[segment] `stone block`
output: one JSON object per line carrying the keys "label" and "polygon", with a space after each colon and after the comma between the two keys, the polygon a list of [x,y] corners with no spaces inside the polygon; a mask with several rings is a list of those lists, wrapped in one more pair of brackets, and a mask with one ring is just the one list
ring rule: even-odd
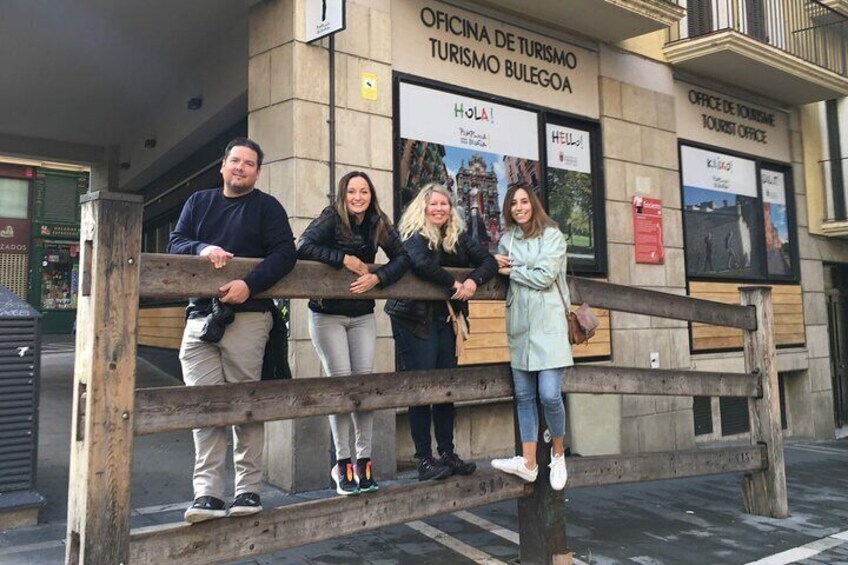
{"label": "stone block", "polygon": [[266,161],[269,162],[282,160],[294,156],[294,142],[295,132],[292,127],[294,106],[292,101],[263,108],[250,113],[248,117],[248,129],[250,137],[260,144],[264,152]]}
{"label": "stone block", "polygon": [[801,133],[797,131],[790,132],[790,137],[791,159],[793,163],[802,163],[804,159],[803,150],[803,145]]}
{"label": "stone block", "polygon": [[813,405],[812,418],[814,430],[813,435],[814,439],[833,439],[835,434],[835,425],[833,417],[833,395],[829,392],[819,392],[810,394],[811,405]]}
{"label": "stone block", "polygon": [[294,97],[295,74],[294,69],[295,45],[294,41],[273,49],[269,53],[269,73],[270,103],[274,104],[290,100]]}
{"label": "stone block", "polygon": [[250,9],[249,20],[249,53],[251,57],[293,40],[294,36],[294,0],[267,0],[262,2],[255,3]]}
{"label": "stone block", "polygon": [[690,368],[692,364],[689,343],[689,334],[688,327],[684,327],[670,330],[668,338],[669,352],[666,368]]}
{"label": "stone block", "polygon": [[821,252],[818,246],[816,239],[808,233],[808,231],[804,229],[799,229],[797,232],[799,247],[799,256],[803,259],[810,259],[821,260],[822,258]]}
{"label": "stone block", "polygon": [[609,275],[609,281],[613,283],[628,285],[630,284],[630,264],[633,253],[633,249],[632,245],[608,243]]}
{"label": "stone block", "polygon": [[675,450],[686,450],[695,448],[694,423],[694,417],[691,410],[685,411],[678,411],[673,413],[675,437]]}
{"label": "stone block", "polygon": [[729,372],[744,373],[744,359],[741,353],[724,353],[712,355],[696,355],[691,357],[692,361],[692,369],[702,371]]}
{"label": "stone block", "polygon": [[360,5],[376,10],[384,12],[391,14],[391,0],[350,0]]}
{"label": "stone block", "polygon": [[607,229],[607,238],[609,242],[627,244],[633,244],[633,226],[632,205],[628,202],[622,202],[608,201],[606,205]]}
{"label": "stone block", "polygon": [[328,72],[329,58],[328,51],[317,46],[297,42],[293,43],[294,61],[294,83],[295,97],[321,104],[329,104],[329,79]]}
{"label": "stone block", "polygon": [[[468,408],[469,440],[469,450],[460,452],[476,459],[488,459],[515,455],[515,446],[514,442],[515,434],[513,407],[513,402],[502,402],[494,404],[479,405]],[[456,422],[458,429],[460,422]]]}
{"label": "stone block", "polygon": [[375,315],[377,327],[377,334],[378,338],[384,337],[388,338],[392,338],[392,332],[390,320],[390,317],[385,313],[384,308],[386,301],[384,300],[377,300],[375,307]]}
{"label": "stone block", "polygon": [[[327,476],[330,466],[330,432],[327,417],[316,417],[272,422],[266,423],[265,444],[265,480],[276,487],[291,492],[300,492],[325,488],[327,483]],[[327,470],[323,472],[316,472],[316,469]]]}
{"label": "stone block", "polygon": [[571,443],[572,451],[587,456],[619,453],[621,449],[621,437],[623,426],[621,411],[622,396],[610,394],[601,395],[579,394],[569,394],[566,399],[567,434],[571,436]]}
{"label": "stone block", "polygon": [[640,448],[647,452],[672,450],[675,449],[677,439],[677,431],[676,426],[678,422],[676,415],[678,413],[663,413],[639,418],[640,436]]}
{"label": "stone block", "polygon": [[656,397],[652,396],[633,396],[627,395],[622,397],[621,402],[621,412],[622,418],[630,418],[656,414]]}
{"label": "stone block", "polygon": [[641,329],[650,328],[652,319],[651,317],[642,315],[627,313],[619,311],[611,311],[611,326],[617,330],[634,329]]}
{"label": "stone block", "polygon": [[602,118],[603,138],[603,154],[606,158],[641,163],[642,159],[642,143],[640,129],[638,125],[611,118]]}
{"label": "stone block", "polygon": [[807,203],[805,195],[795,193],[796,221],[799,228],[806,227],[808,226],[808,216]]}
{"label": "stone block", "polygon": [[370,120],[369,115],[363,112],[346,109],[336,109],[336,156],[339,163],[351,166],[353,168],[361,168],[370,166],[371,133]]}
{"label": "stone block", "polygon": [[625,454],[640,453],[642,450],[640,444],[639,418],[623,418],[621,428],[621,446],[620,453]]}
{"label": "stone block", "polygon": [[305,218],[316,218],[328,204],[327,194],[329,186],[329,172],[327,163],[309,159],[295,159],[295,180],[292,188],[295,192],[295,212],[298,217]]}
{"label": "stone block", "polygon": [[659,413],[674,412],[674,397],[666,396],[656,396],[655,399],[656,412]]}
{"label": "stone block", "polygon": [[397,475],[396,433],[396,419],[395,410],[388,410],[374,411],[374,418],[372,444],[372,458],[376,480],[393,478]]}
{"label": "stone block", "polygon": [[291,158],[284,160],[264,163],[261,170],[260,177],[260,188],[264,188],[268,193],[276,198],[282,205],[289,215],[293,214],[296,206],[295,189],[295,159]]}
{"label": "stone block", "polygon": [[0,512],[0,531],[14,530],[14,529],[35,527],[38,523],[38,518],[41,505],[33,505],[35,506],[15,507],[4,507]]}
{"label": "stone block", "polygon": [[671,248],[665,248],[665,255],[666,282],[670,287],[684,288],[686,285],[686,278],[684,254],[683,249]]}
{"label": "stone block", "polygon": [[393,167],[393,147],[392,143],[393,135],[393,123],[391,118],[374,115],[370,115],[370,153],[371,161],[370,166],[374,168],[390,171]]}
{"label": "stone block", "polygon": [[373,60],[389,64],[392,62],[392,42],[391,13],[387,11],[376,9],[370,10],[370,49],[369,56]]}
{"label": "stone block", "polygon": [[[392,113],[392,67],[386,64],[357,57],[351,55],[347,60],[347,73],[346,82],[347,86],[345,106],[351,109],[391,117]],[[361,85],[362,77],[365,72],[373,74],[376,78],[377,99],[372,101],[361,97]]]}
{"label": "stone block", "polygon": [[665,269],[663,265],[641,264],[631,263],[630,277],[631,285],[643,287],[663,287],[667,285]]}
{"label": "stone block", "polygon": [[681,209],[681,194],[680,179],[678,171],[661,169],[659,170],[663,204],[664,208]]}
{"label": "stone block", "polygon": [[785,349],[779,349],[776,358],[777,369],[779,372],[800,371],[808,369],[809,365],[808,351],[804,349],[794,351]]}
{"label": "stone block", "polygon": [[793,184],[793,191],[796,195],[800,194],[805,195],[806,193],[806,180],[804,168],[803,166],[793,166],[791,174],[792,174]]}
{"label": "stone block", "polygon": [[601,115],[614,118],[622,118],[622,99],[621,84],[619,81],[605,77],[600,77],[600,89],[601,95],[600,104],[600,108]]}
{"label": "stone block", "polygon": [[640,129],[640,136],[642,148],[642,162],[646,164],[673,170],[678,170],[678,159],[677,138],[675,133],[642,126]]}
{"label": "stone block", "polygon": [[682,215],[684,214],[679,209],[667,208],[663,206],[663,219],[662,223],[663,235],[663,242],[666,247],[669,247],[682,249],[684,246],[684,237]]}
{"label": "stone block", "polygon": [[292,373],[295,378],[310,378],[322,376],[322,370],[320,361],[310,339],[296,339],[289,342],[289,360]]}
{"label": "stone block", "polygon": [[691,413],[693,406],[693,397],[672,397],[673,403],[672,402],[673,411],[688,411]]}
{"label": "stone block", "polygon": [[656,127],[657,123],[657,111],[656,100],[653,92],[647,89],[627,83],[621,83],[621,96],[622,118],[628,121],[651,127]]}
{"label": "stone block", "polygon": [[658,92],[654,93],[656,105],[657,127],[665,131],[676,132],[676,109],[674,96]]}
{"label": "stone block", "polygon": [[833,391],[832,368],[830,358],[815,358],[809,360],[809,367],[808,371],[809,377],[809,391],[814,392]]}
{"label": "stone block", "polygon": [[829,338],[827,325],[809,325],[806,329],[806,335],[809,354],[810,358],[822,357],[826,358],[829,357]]}
{"label": "stone block", "polygon": [[390,337],[377,337],[374,364],[374,373],[392,372],[395,370],[395,345],[394,340]]}
{"label": "stone block", "polygon": [[336,34],[335,45],[337,52],[346,53],[357,57],[368,58],[370,55],[370,26],[371,20],[370,15],[370,11],[367,7],[349,1],[346,5],[346,29]]}
{"label": "stone block", "polygon": [[290,300],[290,339],[297,341],[311,341],[309,330],[309,318],[310,312],[307,306],[308,300]]}
{"label": "stone block", "polygon": [[248,110],[251,112],[270,104],[270,52],[264,52],[250,58],[248,65]]}
{"label": "stone block", "polygon": [[606,188],[606,196],[607,200],[618,201],[628,201],[625,171],[626,171],[626,163],[617,160],[609,159],[604,159],[604,172]]}
{"label": "stone block", "polygon": [[822,261],[811,260],[800,260],[801,274],[801,284],[804,291],[813,292],[824,292],[823,269]]}
{"label": "stone block", "polygon": [[297,157],[319,161],[327,159],[329,144],[327,122],[329,110],[327,106],[310,102],[296,100],[293,104],[294,139],[294,150]]}

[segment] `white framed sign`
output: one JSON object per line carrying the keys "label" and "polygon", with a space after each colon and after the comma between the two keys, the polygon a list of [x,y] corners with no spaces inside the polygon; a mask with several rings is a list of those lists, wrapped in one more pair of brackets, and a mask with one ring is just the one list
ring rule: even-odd
{"label": "white framed sign", "polygon": [[554,168],[582,173],[591,174],[591,159],[590,132],[548,123],[546,129],[547,163],[549,168]]}
{"label": "white framed sign", "polygon": [[305,0],[306,13],[305,17],[306,27],[306,42],[310,43],[337,32],[345,29],[345,0]]}

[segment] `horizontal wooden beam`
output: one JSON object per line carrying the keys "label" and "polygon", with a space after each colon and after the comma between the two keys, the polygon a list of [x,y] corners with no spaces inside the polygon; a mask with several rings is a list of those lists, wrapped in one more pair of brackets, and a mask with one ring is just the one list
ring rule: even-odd
{"label": "horizontal wooden beam", "polygon": [[568,488],[596,486],[634,482],[672,479],[715,474],[761,470],[768,467],[767,451],[765,445],[747,445],[741,446],[722,447],[675,451],[606,456],[572,457],[567,459],[568,481]]}
{"label": "horizontal wooden beam", "polygon": [[[134,426],[137,435],[196,428],[317,416],[361,410],[375,410],[450,402],[499,399],[512,396],[511,375],[507,364],[429,371],[419,371],[319,378],[299,378],[291,380],[207,386],[140,389],[136,391]],[[562,390],[567,393],[599,393],[692,396],[758,396],[758,378],[754,375],[726,373],[639,369],[582,365],[566,369]]]}
{"label": "horizontal wooden beam", "polygon": [[130,563],[165,563],[178,562],[182,565],[206,565],[211,563],[226,562],[279,551],[325,540],[520,497],[530,492],[533,487],[514,477],[488,469],[466,477],[454,477],[441,481],[431,481],[381,489],[376,493],[354,497],[338,497],[277,507],[249,517],[209,521],[193,525],[185,523],[162,525],[133,530],[130,539]]}
{"label": "horizontal wooden beam", "polygon": [[[154,526],[133,530],[130,539],[130,563],[166,563],[176,561],[185,565],[214,563],[238,560],[451,512],[530,495],[533,487],[512,476],[488,469],[469,476],[384,488],[377,493],[355,497],[337,497],[282,506],[245,518],[215,520],[193,525],[183,523]],[[764,446],[743,446],[641,454],[568,458],[569,488],[680,478],[712,474],[760,470],[767,466]],[[338,520],[341,513],[354,519]]]}
{"label": "horizontal wooden beam", "polygon": [[[756,329],[753,308],[698,299],[662,292],[612,284],[592,279],[568,277],[573,303],[587,303],[594,307],[659,317],[700,322],[716,325],[748,329]],[[158,254],[142,254],[140,287],[142,298],[173,299],[191,296],[202,297],[218,296],[218,287],[231,280],[245,277],[259,261],[258,259],[231,259],[225,269],[215,270],[207,259],[193,256]],[[372,299],[393,298],[439,300],[447,298],[447,292],[408,273],[401,281],[386,289],[378,288],[356,297],[350,296],[349,287],[355,276],[345,270],[338,270],[323,264],[300,260],[293,271],[261,296],[281,298],[368,298]],[[477,290],[475,298],[482,300],[501,300],[505,298],[507,282],[505,278],[497,277]],[[469,269],[449,269],[461,281]]]}
{"label": "horizontal wooden beam", "polygon": [[569,284],[573,303],[587,303],[594,307],[671,319],[684,320],[751,330],[757,328],[754,309],[746,306],[727,304],[622,285],[617,285],[592,279],[570,277]]}

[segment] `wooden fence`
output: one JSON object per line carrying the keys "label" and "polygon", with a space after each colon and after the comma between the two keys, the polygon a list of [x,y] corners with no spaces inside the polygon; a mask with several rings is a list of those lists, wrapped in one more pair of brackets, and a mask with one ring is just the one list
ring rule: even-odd
{"label": "wooden fence", "polygon": [[[492,470],[482,470],[471,476],[388,488],[367,497],[333,498],[272,508],[251,517],[210,521],[194,525],[179,523],[131,530],[130,475],[134,436],[168,431],[436,403],[503,398],[512,395],[508,366],[499,365],[438,371],[390,373],[345,377],[338,382],[327,378],[183,388],[135,389],[138,297],[167,298],[216,295],[220,284],[247,274],[258,260],[236,259],[218,272],[200,257],[140,254],[142,206],[137,196],[95,192],[83,198],[81,241],[81,274],[75,371],[66,564],[176,563],[201,564],[246,558],[332,538],[518,497],[521,563],[567,563],[563,497],[541,480],[534,485]],[[749,397],[752,442],[748,446],[568,459],[569,488],[743,471],[742,498],[747,511],[776,518],[788,515],[770,293],[763,287],[741,288],[741,305],[729,305],[573,277],[568,281],[574,302],[627,312],[743,329],[746,372],[742,374],[643,369],[603,366],[576,366],[566,370],[563,392],[687,396]],[[263,295],[274,297],[348,297],[349,276],[318,263],[301,262],[291,274]],[[373,290],[366,297],[445,299],[441,290],[409,275],[388,290]],[[504,299],[504,281],[496,280],[478,289],[479,299]],[[359,519],[337,521],[340,510]]]}

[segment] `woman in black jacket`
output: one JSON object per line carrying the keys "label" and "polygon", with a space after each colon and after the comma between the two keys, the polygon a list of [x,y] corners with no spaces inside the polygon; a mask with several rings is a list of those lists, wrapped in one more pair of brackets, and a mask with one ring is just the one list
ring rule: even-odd
{"label": "woman in black jacket", "polygon": [[[493,256],[465,232],[464,223],[453,205],[450,192],[442,185],[430,184],[423,187],[404,212],[399,227],[415,275],[445,289],[445,301],[389,300],[385,309],[391,318],[393,333],[400,354],[403,370],[424,370],[456,367],[456,338],[448,317],[447,299],[451,300],[454,309],[468,314],[467,300],[472,298],[478,286],[490,280],[497,273],[497,264]],[[465,462],[454,452],[453,433],[455,412],[453,404],[409,407],[409,421],[417,459],[419,480],[442,479],[453,474],[467,475],[477,470],[474,462]],[[443,267],[471,267],[476,267],[461,284]],[[433,458],[430,431],[432,420],[440,459]]]}
{"label": "woman in black jacket", "polygon": [[[373,184],[365,172],[353,171],[340,178],[335,205],[327,207],[307,228],[298,241],[298,259],[320,261],[340,269],[344,267],[357,276],[350,286],[351,294],[361,294],[379,285],[385,287],[399,280],[408,268],[409,260],[398,235],[387,216],[381,211]],[[309,331],[325,373],[329,376],[372,373],[376,340],[376,325],[373,300],[340,299],[336,300],[310,299],[308,306],[310,310]],[[349,414],[337,414],[329,417],[338,462],[331,471],[339,495],[348,495],[376,491],[378,487],[372,476],[371,450],[373,418],[372,412],[356,412]],[[370,272],[368,265],[374,261],[379,246],[388,256],[389,262]],[[355,433],[355,464],[352,460],[349,443],[351,422]]]}

